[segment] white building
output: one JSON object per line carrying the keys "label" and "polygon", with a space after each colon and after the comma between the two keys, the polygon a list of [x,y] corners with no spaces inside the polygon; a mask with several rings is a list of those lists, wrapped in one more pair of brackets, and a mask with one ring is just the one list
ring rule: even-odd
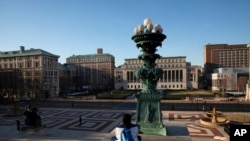
{"label": "white building", "polygon": [[[240,75],[242,74],[246,74],[248,72],[248,68],[219,68],[214,70],[214,73],[212,73],[212,90],[215,91],[221,90],[234,91],[239,91],[241,86],[241,83],[246,83],[245,80],[241,79]],[[242,86],[244,85],[245,87],[245,84],[242,84]],[[246,78],[245,76],[244,78]]]}
{"label": "white building", "polygon": [[[186,62],[186,57],[184,56],[178,56],[176,57],[162,57],[161,59],[157,59],[156,62],[157,67],[162,69],[163,70],[163,74],[161,78],[159,80],[157,84],[157,89],[171,89],[175,90],[198,89],[198,80],[200,74],[196,73],[201,71],[201,67],[199,66],[195,66],[191,67],[190,62]],[[143,61],[138,59],[133,58],[135,59],[125,59],[125,63],[117,68],[115,68],[115,89],[136,90],[142,89],[142,85],[139,80],[135,77],[135,71],[142,65]]]}

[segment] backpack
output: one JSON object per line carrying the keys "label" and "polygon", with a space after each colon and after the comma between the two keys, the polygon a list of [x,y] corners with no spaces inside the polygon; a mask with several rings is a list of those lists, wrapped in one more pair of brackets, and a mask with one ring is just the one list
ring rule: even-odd
{"label": "backpack", "polygon": [[130,129],[126,128],[125,127],[121,134],[121,141],[134,141],[134,140],[131,133]]}

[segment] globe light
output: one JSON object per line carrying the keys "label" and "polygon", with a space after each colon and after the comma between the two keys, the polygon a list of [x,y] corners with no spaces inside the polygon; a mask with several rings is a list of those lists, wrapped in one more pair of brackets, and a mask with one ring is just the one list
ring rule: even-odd
{"label": "globe light", "polygon": [[138,33],[144,33],[144,26],[142,24],[137,27],[138,29]]}
{"label": "globe light", "polygon": [[146,18],[144,21],[144,24],[143,24],[145,28],[148,24],[152,24],[152,20],[150,18]]}
{"label": "globe light", "polygon": [[152,24],[152,20],[150,18],[146,18],[143,23],[144,24],[141,24],[134,28],[134,32],[137,36],[137,34],[152,33],[162,33],[163,31],[163,30],[160,24],[156,24],[154,25]]}
{"label": "globe light", "polygon": [[161,32],[161,25],[160,24],[156,24],[154,27],[154,28],[156,32],[157,33]]}
{"label": "globe light", "polygon": [[151,33],[153,28],[153,24],[148,24],[146,27],[148,33]]}
{"label": "globe light", "polygon": [[151,32],[154,33],[156,33],[156,31],[154,27]]}
{"label": "globe light", "polygon": [[138,34],[138,28],[136,26],[134,29],[134,33],[137,34]]}
{"label": "globe light", "polygon": [[163,33],[163,28],[160,28],[160,33]]}

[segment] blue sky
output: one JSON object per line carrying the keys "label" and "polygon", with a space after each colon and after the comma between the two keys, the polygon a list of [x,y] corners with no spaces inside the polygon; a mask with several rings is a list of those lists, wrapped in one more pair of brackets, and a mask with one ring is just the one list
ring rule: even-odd
{"label": "blue sky", "polygon": [[0,51],[6,51],[19,50],[19,46],[25,46],[26,49],[35,48],[39,48],[60,56],[59,62],[65,63],[67,58],[74,54],[76,55],[93,54],[97,53],[97,48],[103,48],[103,53],[109,53],[115,56],[115,62],[116,66],[123,64],[125,58],[137,58],[141,51],[136,48],[135,44],[131,38],[134,35],[133,28],[143,23],[145,18],[151,18],[154,24],[159,24],[163,27],[163,32],[167,37],[162,46],[158,48],[158,54],[165,57],[180,56],[187,56],[187,61],[195,65],[199,65],[203,66],[203,46],[209,43],[214,44],[220,43],[233,44],[245,44],[250,43],[250,0],[0,0]]}

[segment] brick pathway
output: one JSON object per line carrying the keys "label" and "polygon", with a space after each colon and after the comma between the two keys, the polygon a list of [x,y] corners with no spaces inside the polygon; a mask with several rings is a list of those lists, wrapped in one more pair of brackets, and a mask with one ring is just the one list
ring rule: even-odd
{"label": "brick pathway", "polygon": [[[41,139],[41,136],[45,138],[51,138],[51,137],[76,139],[85,140],[94,140],[99,141],[108,138],[114,134],[114,130],[115,126],[121,122],[121,118],[124,113],[129,113],[133,114],[133,120],[135,117],[135,111],[117,110],[101,110],[79,109],[70,109],[48,108],[41,108],[39,112],[42,118],[42,124],[47,124],[47,129],[46,134],[39,136]],[[228,135],[224,132],[223,127],[212,127],[204,126],[199,123],[199,119],[205,117],[205,113],[201,112],[193,112],[163,111],[163,122],[166,126],[171,134],[172,137],[176,136],[189,136],[193,141],[197,140],[209,141],[213,140],[217,141],[223,139],[228,139]],[[13,138],[36,137],[36,135],[19,133],[16,129],[16,121],[17,119],[24,123],[24,116],[18,117],[14,117],[8,118],[0,115],[0,140],[7,140],[7,138]],[[81,125],[79,120],[81,115]],[[182,128],[178,128],[182,126]]]}

